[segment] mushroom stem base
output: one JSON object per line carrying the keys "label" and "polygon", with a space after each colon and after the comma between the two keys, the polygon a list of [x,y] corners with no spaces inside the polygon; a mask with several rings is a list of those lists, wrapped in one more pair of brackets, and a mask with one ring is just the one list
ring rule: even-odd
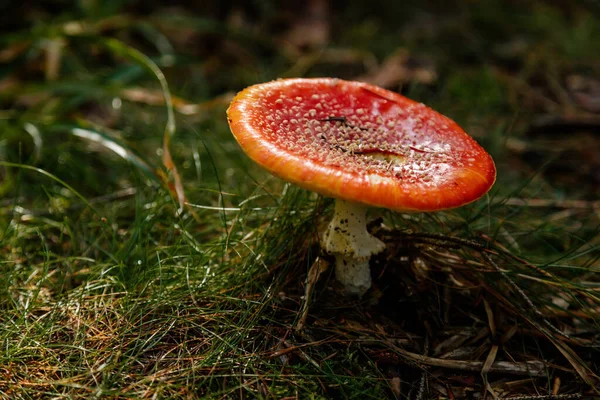
{"label": "mushroom stem base", "polygon": [[371,286],[371,278],[369,268],[369,260],[371,256],[384,250],[385,244],[367,231],[367,221],[366,214],[368,206],[338,199],[335,204],[334,216],[322,238],[321,245],[326,252],[335,256],[336,260],[336,278],[343,283],[349,293],[357,294],[362,296]]}
{"label": "mushroom stem base", "polygon": [[360,261],[347,256],[336,255],[336,277],[344,286],[348,293],[360,296],[364,295],[371,286],[372,282],[369,264],[369,260]]}

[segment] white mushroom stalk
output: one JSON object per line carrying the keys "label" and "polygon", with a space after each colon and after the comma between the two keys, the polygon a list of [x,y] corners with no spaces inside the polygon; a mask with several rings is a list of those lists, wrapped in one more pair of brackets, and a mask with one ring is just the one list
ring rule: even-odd
{"label": "white mushroom stalk", "polygon": [[362,204],[336,199],[334,216],[322,238],[321,244],[326,252],[335,256],[336,262],[336,277],[344,286],[348,293],[362,296],[371,286],[372,281],[369,265],[370,257],[384,250],[385,244],[370,234],[367,230],[366,212],[368,207]]}

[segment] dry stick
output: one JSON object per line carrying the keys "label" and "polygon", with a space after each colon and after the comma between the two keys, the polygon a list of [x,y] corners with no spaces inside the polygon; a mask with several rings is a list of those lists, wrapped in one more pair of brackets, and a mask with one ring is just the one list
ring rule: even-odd
{"label": "dry stick", "polygon": [[583,398],[583,394],[553,394],[551,395],[545,395],[523,396],[514,396],[510,397],[502,398],[502,400],[564,400],[579,399]]}
{"label": "dry stick", "polygon": [[[388,346],[400,355],[410,360],[418,362],[427,365],[445,368],[469,371],[480,372],[484,366],[484,362],[480,361],[471,361],[443,359],[430,357],[410,352],[399,347],[389,340],[385,342],[389,345]],[[501,373],[539,377],[546,377],[546,364],[540,361],[509,362],[505,361],[496,361],[489,369],[489,373]]]}
{"label": "dry stick", "polygon": [[319,279],[322,273],[328,269],[328,262],[318,257],[314,262],[309,271],[307,275],[304,299],[303,299],[300,313],[300,317],[295,327],[296,330],[299,331],[303,329],[307,319],[310,301],[314,287]]}
{"label": "dry stick", "polygon": [[[426,374],[427,370],[423,370],[422,374],[421,375],[419,386],[419,390],[417,393],[416,400],[421,400],[423,397],[425,392]],[[424,349],[423,354],[426,357],[429,352],[429,334],[426,334],[425,337]]]}

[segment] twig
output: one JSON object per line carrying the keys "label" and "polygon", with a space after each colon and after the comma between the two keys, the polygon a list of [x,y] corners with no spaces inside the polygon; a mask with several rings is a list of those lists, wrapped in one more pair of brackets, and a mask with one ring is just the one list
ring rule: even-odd
{"label": "twig", "polygon": [[307,319],[310,301],[315,284],[317,283],[322,273],[326,271],[329,266],[328,262],[318,257],[314,262],[309,270],[307,277],[304,299],[303,299],[300,313],[300,317],[295,327],[295,329],[299,331],[303,329]]}
{"label": "twig", "polygon": [[583,394],[568,394],[556,395],[544,395],[524,396],[520,396],[506,397],[500,399],[502,400],[565,400],[578,399],[583,398]]}
{"label": "twig", "polygon": [[[410,360],[419,362],[423,364],[438,367],[476,372],[480,372],[484,366],[484,362],[478,361],[450,360],[430,357],[410,352],[399,347],[389,341],[385,342],[396,352],[400,355]],[[546,376],[546,366],[543,362],[539,361],[509,362],[505,361],[496,361],[489,369],[489,373],[503,373],[517,375],[523,375],[537,377],[542,377]]]}
{"label": "twig", "polygon": [[[426,375],[427,371],[423,369],[420,379],[419,385],[419,389],[415,398],[415,400],[421,400],[423,397],[425,393]],[[425,335],[425,339],[423,355],[426,356],[429,352],[429,334]]]}

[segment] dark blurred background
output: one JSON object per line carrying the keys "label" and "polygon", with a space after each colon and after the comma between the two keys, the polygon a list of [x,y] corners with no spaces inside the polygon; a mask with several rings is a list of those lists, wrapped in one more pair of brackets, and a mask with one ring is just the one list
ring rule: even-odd
{"label": "dark blurred background", "polygon": [[[330,76],[367,81],[399,92],[435,107],[462,125],[496,156],[501,156],[511,167],[501,175],[509,179],[528,177],[540,170],[563,197],[599,198],[600,192],[600,116],[599,46],[600,38],[599,2],[592,1],[410,1],[392,2],[383,0],[340,2],[320,0],[298,1],[94,1],[3,1],[0,10],[0,89],[10,88],[12,83],[67,77],[82,81],[93,79],[100,83],[116,68],[108,55],[72,38],[86,35],[118,38],[153,59],[165,73],[174,93],[192,102],[204,102],[261,81],[294,76]],[[59,38],[64,49],[58,70],[49,72],[44,47],[51,38]],[[27,100],[1,95],[0,104],[4,109],[32,106]],[[86,54],[84,61],[73,61],[78,51]],[[142,86],[142,77],[128,80]]]}

